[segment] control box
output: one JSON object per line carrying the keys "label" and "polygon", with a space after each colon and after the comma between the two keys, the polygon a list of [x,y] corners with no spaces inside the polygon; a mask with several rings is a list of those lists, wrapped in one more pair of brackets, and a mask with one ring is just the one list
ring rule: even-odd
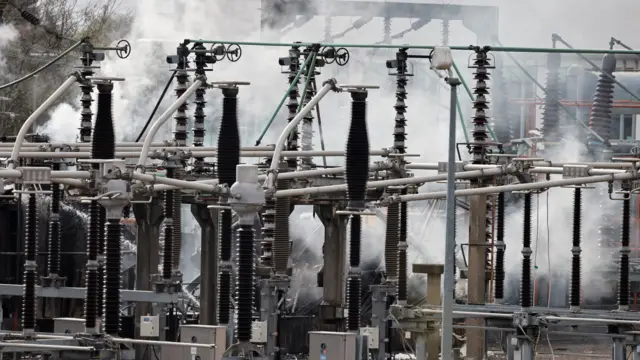
{"label": "control box", "polygon": [[206,348],[170,345],[162,345],[161,360],[175,360],[179,359],[190,360],[221,360],[223,354],[227,349],[226,339],[227,335],[227,326],[197,325],[190,325],[180,325],[180,343],[193,343],[215,345],[210,348]]}
{"label": "control box", "polygon": [[160,331],[159,316],[145,315],[140,317],[140,337],[159,337]]}
{"label": "control box", "polygon": [[365,336],[367,336],[368,349],[372,349],[375,350],[379,349],[379,328],[377,327],[362,327],[364,328],[360,328],[360,335]]}
{"label": "control box", "polygon": [[309,332],[309,360],[352,360],[356,358],[356,349],[357,333],[329,332],[317,331],[315,332]]}
{"label": "control box", "polygon": [[255,344],[266,344],[268,335],[268,326],[266,321],[254,321],[252,323],[251,342]]}

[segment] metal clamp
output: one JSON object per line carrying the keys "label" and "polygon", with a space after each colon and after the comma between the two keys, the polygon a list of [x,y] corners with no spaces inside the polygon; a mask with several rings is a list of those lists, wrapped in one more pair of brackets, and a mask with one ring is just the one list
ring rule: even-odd
{"label": "metal clamp", "polygon": [[107,198],[108,199],[113,199],[117,198],[122,195],[122,192],[118,191],[110,191],[105,193],[97,195],[98,196],[92,197],[85,197],[81,198],[80,202],[83,203],[88,203],[92,201],[96,201]]}

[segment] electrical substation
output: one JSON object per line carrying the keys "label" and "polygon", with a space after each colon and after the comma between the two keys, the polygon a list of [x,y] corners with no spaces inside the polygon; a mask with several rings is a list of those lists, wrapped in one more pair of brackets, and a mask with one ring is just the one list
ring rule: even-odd
{"label": "electrical substation", "polygon": [[[497,7],[361,1],[328,1],[325,9],[308,8],[305,1],[261,0],[263,38],[258,43],[221,39],[183,39],[165,59],[172,68],[167,80],[176,97],[164,112],[152,115],[135,142],[117,140],[113,110],[121,74],[103,73],[99,66],[111,53],[124,60],[137,49],[124,39],[109,47],[82,38],[58,57],[78,55],[76,71],[27,118],[17,135],[0,138],[0,332],[1,359],[228,359],[382,360],[408,358],[423,360],[486,359],[490,348],[501,348],[501,359],[534,360],[540,343],[552,344],[554,337],[605,339],[609,353],[603,358],[640,360],[640,315],[636,306],[640,285],[640,116],[640,53],[614,37],[603,49],[577,49],[558,34],[551,35],[549,48],[506,47],[499,40]],[[273,68],[287,88],[266,126],[281,122],[277,143],[241,147],[243,91],[261,79],[225,79],[215,66],[255,61],[242,53],[249,47],[268,47],[283,52]],[[412,132],[407,108],[425,99],[411,98],[411,83],[444,88],[447,101],[448,157],[432,163],[415,162],[406,138],[427,136]],[[298,206],[310,206],[324,228],[323,265],[314,270],[322,299],[304,314],[290,283],[304,260],[291,233],[291,215]],[[546,272],[536,272],[537,199],[554,188],[572,195],[572,211],[564,215],[572,237],[565,239],[569,262],[555,264]],[[76,143],[55,143],[32,126],[74,86],[81,89],[78,138]],[[413,262],[408,253],[426,235],[418,230],[439,215],[446,223],[446,237],[428,240],[444,244],[444,263]],[[359,56],[372,59],[368,66],[380,66],[394,84],[348,84],[321,71],[358,66]],[[321,118],[323,104],[334,101],[350,104],[342,119],[350,121],[344,149],[325,149],[324,137],[335,118]],[[193,260],[183,251],[185,204],[200,227],[201,240],[196,255],[200,275],[188,280],[181,272],[181,262]],[[286,43],[274,35],[300,26],[314,18],[324,19],[322,41]],[[340,44],[340,37],[377,18],[384,22],[379,44]],[[402,45],[404,35],[441,21],[443,38],[439,44]],[[611,290],[596,297],[585,296],[584,268],[593,266],[583,249],[598,248],[597,279],[589,278]],[[373,222],[385,227],[381,265],[362,256]],[[449,45],[449,28],[455,20],[477,35],[477,45]],[[368,115],[385,106],[396,112],[385,130],[367,126]],[[561,154],[568,142],[584,145],[583,161],[566,162]],[[372,132],[389,132],[388,147],[376,149],[369,145]],[[590,210],[598,220],[598,235],[585,234],[583,218]],[[350,29],[333,29],[333,16],[359,17]],[[389,24],[396,19],[411,19],[411,28],[393,35]],[[510,256],[518,258],[517,277],[505,268]],[[173,123],[173,139],[160,140],[158,134]],[[205,135],[217,131],[217,145],[205,147]],[[519,215],[517,227],[505,227],[509,213]],[[416,301],[410,278],[421,277]],[[327,166],[327,158],[343,158],[343,166]],[[217,120],[205,115],[211,107],[222,115]]]}

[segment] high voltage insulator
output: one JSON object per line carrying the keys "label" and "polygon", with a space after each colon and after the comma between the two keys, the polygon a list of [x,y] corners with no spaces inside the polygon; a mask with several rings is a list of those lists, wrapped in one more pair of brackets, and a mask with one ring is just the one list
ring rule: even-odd
{"label": "high voltage insulator", "polygon": [[389,17],[384,17],[383,20],[383,43],[386,44],[390,44],[391,42],[391,18]]}
{"label": "high voltage insulator", "polygon": [[[97,298],[98,310],[97,314],[98,318],[102,318],[104,308],[102,305],[104,301],[104,255],[106,243],[106,235],[104,231],[100,231],[98,239],[98,294]],[[99,212],[98,229],[105,229],[106,225],[106,210],[103,206],[99,206]]]}
{"label": "high voltage insulator", "polygon": [[[238,87],[226,87],[221,90],[223,95],[222,110],[222,116],[218,133],[218,152],[217,163],[219,183],[230,186],[236,182],[236,168],[240,160],[240,142],[237,113],[237,103]],[[229,209],[221,210],[219,218],[219,230],[220,258],[221,262],[219,278],[218,308],[218,319],[221,324],[228,324],[231,319],[231,271],[232,223],[232,214]],[[248,286],[253,287],[253,279]],[[223,202],[227,200],[220,198]]]}
{"label": "high voltage insulator", "polygon": [[[618,303],[620,310],[627,310],[629,305],[630,289],[630,272],[629,256],[631,209],[631,203],[630,194],[626,194],[623,201],[622,212],[622,222],[621,237],[620,258],[618,293]],[[623,190],[629,191],[631,190],[628,184],[624,184]]]}
{"label": "high voltage insulator", "polygon": [[[351,121],[346,144],[345,161],[345,173],[347,186],[348,210],[358,212],[364,210],[365,206],[366,188],[369,172],[368,166],[369,162],[369,143],[366,119],[366,100],[369,93],[365,90],[355,90],[351,92],[352,106]],[[354,213],[351,217],[349,256],[349,264],[350,268],[347,280],[346,289],[348,314],[347,319],[347,326],[349,331],[359,331],[361,314],[361,278],[360,274],[362,225],[360,214]]]}
{"label": "high voltage insulator", "polygon": [[399,238],[400,206],[398,203],[392,203],[387,208],[386,232],[385,235],[385,248],[384,257],[386,274],[389,279],[397,279],[398,272],[397,261],[397,255]]}
{"label": "high voltage insulator", "polygon": [[471,152],[473,155],[473,164],[481,164],[485,162],[485,156],[489,144],[487,144],[488,136],[488,132],[487,125],[489,122],[488,112],[489,108],[489,87],[487,82],[490,78],[490,74],[488,70],[491,66],[489,58],[486,50],[482,49],[476,51],[473,68],[475,68],[474,77],[476,81],[476,85],[474,89],[475,98],[473,106],[474,110],[472,135],[473,141],[471,145]]}
{"label": "high voltage insulator", "polygon": [[490,246],[492,242],[494,229],[493,224],[494,209],[493,208],[493,195],[486,196],[486,215],[485,232],[486,244],[488,245],[485,249],[484,253],[485,261],[485,268],[490,269],[491,267],[490,259],[490,255],[493,249]]}
{"label": "high voltage insulator", "polygon": [[449,44],[450,30],[450,24],[449,20],[445,19],[446,20],[442,20],[442,28],[441,32],[442,38],[442,45],[446,45],[445,46]]}
{"label": "high voltage insulator", "polygon": [[[314,118],[312,109],[305,115],[300,125],[300,148],[304,151],[309,151],[313,150],[313,122]],[[315,68],[323,65],[324,60],[318,57],[314,60],[315,64],[308,62],[303,72],[305,75],[305,81],[308,85],[306,92],[302,97],[302,101],[303,107],[307,105],[315,95],[312,84],[314,84],[316,80],[316,72]],[[302,168],[306,169],[314,167],[311,156],[302,156],[300,160]],[[304,51],[304,56],[305,58],[313,56],[311,52],[313,50],[311,47]],[[310,73],[308,72],[313,68],[315,70]]]}
{"label": "high voltage insulator", "polygon": [[345,154],[345,173],[347,185],[348,197],[349,201],[347,207],[351,209],[358,210],[364,209],[365,203],[366,185],[369,175],[369,142],[367,130],[366,116],[367,106],[366,100],[368,95],[367,91],[353,91],[351,94],[352,99],[351,110],[351,124],[349,130]]}
{"label": "high voltage insulator", "polygon": [[[205,134],[205,108],[206,102],[204,97],[206,93],[206,86],[202,86],[196,90],[194,102],[196,106],[193,117],[194,119],[193,126],[193,146],[203,146]],[[195,74],[201,76],[205,75],[206,59],[206,49],[202,43],[195,44],[193,49],[196,53],[195,60]]]}
{"label": "high voltage insulator", "polygon": [[581,300],[581,231],[582,209],[582,197],[580,188],[574,188],[574,195],[573,220],[572,243],[572,255],[571,272],[570,295],[570,304],[571,308],[578,309],[580,308]]}
{"label": "high voltage insulator", "polygon": [[237,323],[235,329],[238,342],[247,342],[251,340],[253,306],[254,292],[254,274],[255,270],[254,257],[254,240],[252,225],[240,224],[237,234],[237,257],[236,296],[235,294]]}
{"label": "high voltage insulator", "polygon": [[[273,264],[275,273],[279,275],[284,275],[287,273],[290,247],[290,225],[289,220],[291,212],[291,201],[289,197],[280,197],[275,200],[275,224],[273,241],[272,246]],[[276,185],[278,190],[283,190],[291,188],[291,180],[285,179],[278,179]]]}
{"label": "high voltage insulator", "polygon": [[[162,279],[169,282],[172,277],[173,251],[174,232],[176,231],[173,225],[175,205],[174,207],[174,198],[175,194],[173,190],[168,190],[164,192],[163,207],[164,217],[162,234],[163,236],[163,247],[162,251],[163,255],[162,270]],[[174,178],[175,169],[172,167],[166,168],[166,178]]]}
{"label": "high voltage insulator", "polygon": [[[408,297],[408,276],[407,271],[408,267],[407,260],[407,249],[408,247],[407,242],[408,220],[408,203],[403,201],[400,205],[400,217],[399,238],[397,259],[398,263],[398,282],[397,286],[398,302],[405,305]],[[408,190],[404,187],[401,191],[401,195],[406,195]]]}
{"label": "high voltage insulator", "polygon": [[[613,126],[611,116],[613,110],[614,92],[615,83],[613,74],[616,68],[616,57],[612,54],[607,54],[603,56],[602,65],[602,72],[599,76],[596,87],[593,103],[590,114],[589,127],[606,141],[612,138]],[[594,138],[590,133],[587,138],[591,141],[600,141]]]}
{"label": "high voltage insulator", "polygon": [[556,143],[561,139],[560,124],[560,75],[561,55],[558,53],[551,53],[547,55],[546,90],[544,102],[544,108],[542,116],[543,127],[542,130],[545,142]]}
{"label": "high voltage insulator", "polygon": [[99,275],[98,271],[99,265],[98,261],[99,245],[99,238],[104,229],[100,227],[100,206],[96,200],[91,200],[89,207],[89,229],[87,243],[87,259],[86,282],[85,307],[85,326],[88,332],[97,332],[98,307],[102,305],[99,302]]}
{"label": "high voltage insulator", "polygon": [[523,308],[532,307],[532,281],[531,256],[532,252],[531,247],[532,212],[532,194],[528,191],[524,196],[524,209],[523,226],[522,249],[522,260],[520,292],[520,304]]}
{"label": "high voltage insulator", "polygon": [[[92,133],[92,119],[93,115],[91,107],[93,101],[92,94],[94,87],[93,81],[84,81],[80,83],[80,88],[82,93],[81,98],[81,113],[80,136],[80,142],[88,143],[92,141],[91,137]],[[81,45],[82,54],[80,59],[81,61],[80,75],[85,79],[94,75],[94,67],[92,66],[95,60],[95,55],[93,47],[90,43],[86,42]]]}
{"label": "high voltage insulator", "polygon": [[[294,46],[289,51],[289,57],[280,59],[281,64],[285,63],[289,66],[288,76],[288,80],[290,87],[294,82],[297,74],[300,69],[300,57],[301,53],[298,46]],[[299,105],[299,93],[298,82],[291,89],[289,93],[289,99],[287,103],[288,112],[287,121],[290,122],[294,119],[297,113]],[[292,151],[298,150],[298,144],[299,134],[297,129],[291,132],[287,142],[287,150]],[[294,168],[296,167],[296,158],[289,158],[288,161],[289,167]]]}
{"label": "high voltage insulator", "polygon": [[[62,198],[62,190],[59,184],[52,184],[51,188],[52,192],[51,194],[50,213],[48,239],[49,256],[48,257],[48,275],[51,277],[58,277],[60,273],[60,252],[61,240],[60,217],[60,206]],[[60,171],[60,163],[52,163],[52,171]]]}
{"label": "high voltage insulator", "polygon": [[[171,267],[172,275],[180,275],[180,266],[182,242],[182,192],[179,188],[175,190],[173,190],[173,212],[172,223],[174,231],[173,232],[172,252]],[[176,170],[175,174],[177,178],[181,178],[181,170]]]}
{"label": "high voltage insulator", "polygon": [[[102,275],[107,276],[100,268],[100,261],[99,256],[104,250],[106,246],[105,224],[106,210],[95,200],[91,200],[89,207],[89,230],[87,242],[87,261],[86,284],[85,315],[86,329],[90,332],[98,332],[97,320],[102,313],[101,309],[104,296],[104,278],[100,279]],[[97,87],[98,91],[96,120],[94,125],[91,146],[91,155],[93,159],[109,160],[115,158],[115,135],[112,110],[113,102],[113,83],[99,83]],[[99,169],[99,164],[94,164],[94,169]]]}
{"label": "high voltage insulator", "polygon": [[507,78],[504,72],[500,71],[496,75],[494,79],[494,88],[497,94],[494,98],[495,107],[493,123],[493,129],[497,139],[497,142],[504,144],[508,143],[515,138],[514,133],[514,128],[515,117],[519,120],[519,116],[511,116],[509,108],[509,87],[507,83]]}
{"label": "high voltage insulator", "polygon": [[120,239],[121,235],[121,229],[120,218],[115,219],[108,219],[106,224],[105,249],[104,284],[104,303],[102,327],[105,333],[112,336],[117,336],[120,329],[120,305],[121,269],[122,264]]}
{"label": "high voltage insulator", "polygon": [[394,138],[394,148],[401,154],[406,153],[406,147],[405,143],[406,139],[406,119],[405,115],[407,107],[405,101],[407,98],[407,94],[406,87],[408,82],[407,73],[408,73],[407,64],[408,55],[405,49],[401,49],[397,52],[395,61],[396,69],[396,93],[395,91],[396,100],[394,107],[396,112],[393,136]]}
{"label": "high voltage insulator", "polygon": [[273,265],[273,242],[274,238],[275,216],[275,199],[267,199],[263,208],[262,215],[262,251],[261,260],[262,266],[271,268]]}
{"label": "high voltage insulator", "polygon": [[[177,49],[177,53],[178,59],[175,78],[176,78],[176,84],[175,93],[177,98],[181,97],[187,89],[188,87],[189,76],[186,70],[188,67],[188,59],[189,51],[186,45],[181,44]],[[187,134],[187,127],[188,117],[186,112],[188,108],[188,103],[185,101],[177,110],[174,116],[175,123],[174,138],[177,146],[186,146]]]}
{"label": "high voltage insulator", "polygon": [[357,331],[360,327],[361,303],[361,279],[359,269],[361,258],[361,235],[362,227],[360,214],[351,216],[349,251],[349,260],[350,270],[347,279],[347,284],[346,295],[348,312],[347,319],[347,327],[349,331]]}
{"label": "high voltage insulator", "polygon": [[504,292],[505,270],[504,264],[505,260],[504,226],[505,210],[505,196],[503,192],[498,194],[498,195],[496,226],[496,254],[495,277],[494,298],[496,303],[502,303],[504,299]]}
{"label": "high voltage insulator", "polygon": [[25,210],[26,214],[24,218],[24,232],[25,236],[24,245],[25,256],[24,277],[23,312],[22,316],[23,324],[23,331],[26,333],[32,333],[35,331],[36,319],[36,296],[35,292],[37,267],[38,231],[38,219],[36,194],[29,194]]}
{"label": "high voltage insulator", "polygon": [[93,159],[111,159],[115,158],[115,133],[113,125],[112,109],[113,105],[113,83],[100,83],[97,85],[98,91],[98,99],[96,119],[93,131],[93,136],[91,140],[91,155]]}

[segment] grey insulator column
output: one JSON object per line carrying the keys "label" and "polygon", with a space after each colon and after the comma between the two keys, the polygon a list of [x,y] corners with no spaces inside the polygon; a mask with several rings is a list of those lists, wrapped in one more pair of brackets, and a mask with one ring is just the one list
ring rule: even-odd
{"label": "grey insulator column", "polygon": [[[300,125],[300,146],[302,151],[309,151],[313,150],[313,123],[314,119],[313,110],[305,115]],[[308,83],[305,95],[303,93],[302,102],[304,108],[314,96],[313,85],[311,85],[315,82],[316,72],[315,68],[320,64],[317,63],[324,61],[318,56],[313,63],[309,62],[303,72],[305,75],[305,82]],[[303,169],[308,169],[314,167],[312,157],[308,156],[304,156],[300,158]],[[305,50],[304,58],[312,56],[312,47],[310,47]]]}
{"label": "grey insulator column", "polygon": [[[80,136],[80,142],[86,143],[91,142],[92,128],[92,121],[93,115],[91,107],[93,101],[92,94],[94,87],[93,83],[90,81],[80,82],[80,88],[82,93],[81,98],[81,113]],[[81,47],[81,63],[80,74],[85,79],[94,75],[94,67],[92,66],[95,60],[95,55],[93,45],[86,41]]]}
{"label": "grey insulator column", "polygon": [[471,153],[473,156],[473,164],[484,164],[486,160],[485,155],[490,144],[488,143],[489,135],[487,125],[489,122],[488,109],[489,111],[489,87],[487,82],[490,78],[490,74],[488,69],[491,65],[486,49],[477,49],[473,67],[475,68],[474,77],[476,81],[476,85],[474,89],[475,98],[473,103],[474,113],[472,120],[473,124],[472,135]]}
{"label": "grey insulator column", "polygon": [[[274,272],[278,275],[282,276],[286,276],[287,272],[290,253],[290,226],[291,200],[289,197],[280,197],[275,200],[275,214],[274,235],[272,245],[272,251]],[[291,188],[291,180],[285,179],[277,179],[277,190],[285,190]]]}
{"label": "grey insulator column", "polygon": [[547,57],[546,88],[546,93],[544,101],[544,108],[542,116],[543,126],[543,134],[545,142],[551,145],[560,141],[561,137],[560,122],[560,73],[561,55],[558,53],[549,53]]}
{"label": "grey insulator column", "polygon": [[[298,46],[293,46],[289,51],[289,56],[287,60],[289,69],[288,76],[288,81],[290,85],[293,84],[297,74],[300,69],[300,57],[301,53]],[[299,105],[299,90],[297,82],[296,84],[289,93],[289,100],[286,105],[288,110],[287,121],[290,122],[295,118]],[[287,142],[287,151],[294,151],[298,150],[298,145],[299,134],[297,130],[293,130],[290,135]],[[288,167],[292,168],[296,168],[296,157],[287,158]]]}
{"label": "grey insulator column", "polygon": [[[181,44],[177,49],[178,61],[176,71],[176,85],[175,92],[177,99],[184,94],[188,87],[189,76],[186,70],[188,67],[188,61],[189,51],[186,45]],[[187,134],[187,127],[188,117],[186,112],[188,108],[188,103],[185,101],[177,110],[174,116],[175,123],[174,136],[174,140],[177,146],[186,146]]]}
{"label": "grey insulator column", "polygon": [[[406,306],[408,294],[407,273],[408,269],[407,258],[407,247],[408,249],[407,239],[408,213],[407,202],[402,202],[400,205],[400,218],[399,237],[397,258],[398,266],[398,280],[397,287],[398,303]],[[406,188],[401,191],[403,195],[407,193]]]}
{"label": "grey insulator column", "polygon": [[[613,126],[611,117],[613,109],[614,93],[615,83],[613,74],[616,68],[616,59],[614,54],[607,54],[603,56],[602,65],[602,73],[599,75],[593,100],[593,105],[591,111],[589,122],[589,127],[606,141],[612,138]],[[600,144],[599,140],[594,138],[590,133],[588,139],[590,143]]]}
{"label": "grey insulator column", "polygon": [[22,315],[23,331],[25,335],[31,335],[35,333],[36,317],[36,296],[35,292],[37,268],[38,232],[38,223],[37,200],[35,194],[29,194],[27,203],[25,208],[24,225],[24,241],[25,261],[23,277],[24,290]]}

